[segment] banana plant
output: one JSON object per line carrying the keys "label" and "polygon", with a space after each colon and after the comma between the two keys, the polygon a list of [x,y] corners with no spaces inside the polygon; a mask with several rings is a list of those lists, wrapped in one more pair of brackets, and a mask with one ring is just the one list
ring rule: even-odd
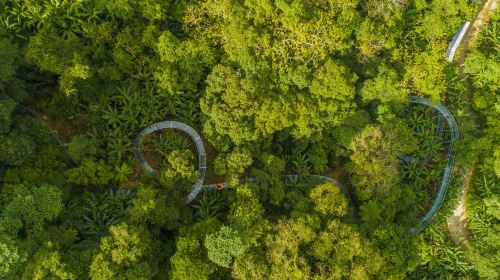
{"label": "banana plant", "polygon": [[117,190],[109,189],[109,191],[98,193],[87,193],[87,195],[84,202],[82,219],[84,224],[81,230],[82,234],[98,238],[106,233],[106,232],[110,226],[120,223],[126,216],[132,200],[135,194],[129,190]]}
{"label": "banana plant", "polygon": [[425,167],[424,168],[421,164],[414,162],[405,162],[402,166],[402,171],[405,178],[412,187],[413,185],[416,189],[417,188],[424,185],[425,183],[426,172]]}
{"label": "banana plant", "polygon": [[421,145],[418,154],[420,158],[438,158],[441,153],[443,149],[442,140],[440,136],[437,136],[433,133],[428,133],[430,134],[425,134],[418,137],[422,137],[420,143]]}
{"label": "banana plant", "polygon": [[285,159],[287,166],[291,166],[292,170],[296,173],[300,174],[301,175],[309,175],[311,171],[311,165],[310,160],[306,154],[299,149],[295,148],[292,152],[291,156],[286,156]]}
{"label": "banana plant", "polygon": [[117,162],[120,162],[123,158],[124,153],[125,151],[129,151],[131,150],[132,142],[130,141],[124,140],[124,136],[120,134],[118,137],[113,137],[111,138],[111,142],[107,145],[108,155]]}
{"label": "banana plant", "polygon": [[131,167],[126,163],[122,163],[121,165],[116,165],[115,168],[115,180],[121,183],[127,181],[129,176],[133,173],[133,171]]}
{"label": "banana plant", "polygon": [[202,197],[197,204],[192,207],[196,210],[195,216],[197,220],[205,220],[210,218],[219,217],[222,209],[225,208],[225,201],[224,197],[222,193],[217,191],[204,191]]}
{"label": "banana plant", "polygon": [[102,117],[106,122],[108,125],[112,126],[116,124],[117,125],[119,125],[121,122],[120,114],[116,108],[108,104],[108,106],[104,113]]}

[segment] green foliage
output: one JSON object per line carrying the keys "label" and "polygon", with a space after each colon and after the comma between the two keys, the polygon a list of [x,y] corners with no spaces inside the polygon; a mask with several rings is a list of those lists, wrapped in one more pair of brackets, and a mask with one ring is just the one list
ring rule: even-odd
{"label": "green foliage", "polygon": [[168,168],[162,172],[161,177],[164,182],[171,187],[180,180],[184,180],[195,181],[199,175],[199,170],[195,169],[194,156],[190,150],[186,149],[184,150],[175,150],[167,155]]}
{"label": "green foliage", "polygon": [[435,102],[439,102],[441,99],[441,94],[446,91],[445,63],[443,63],[445,56],[440,54],[445,53],[445,44],[439,45],[430,45],[430,48],[428,52],[423,52],[416,54],[413,61],[409,66],[404,78],[404,83],[408,84],[408,87],[420,94],[428,96]]}
{"label": "green foliage", "polygon": [[13,99],[9,98],[0,98],[0,133],[3,134],[7,133],[10,129],[11,127],[12,119],[11,117],[14,110],[17,104],[16,103]]}
{"label": "green foliage", "polygon": [[61,185],[65,180],[63,173],[67,167],[67,156],[62,148],[55,144],[41,146],[44,148],[34,151],[32,155],[30,150],[25,150],[25,156],[33,158],[22,165],[9,168],[5,172],[4,182],[7,184],[18,184],[22,183],[27,185],[40,184]]}
{"label": "green foliage", "polygon": [[97,162],[90,158],[84,158],[81,162],[80,166],[70,169],[66,172],[65,172],[68,182],[80,185],[100,185],[109,183],[114,177],[112,170],[102,159]]}
{"label": "green foliage", "polygon": [[120,183],[126,182],[128,179],[128,178],[133,172],[132,168],[126,163],[123,163],[120,165],[115,166],[115,171],[116,173],[114,177],[114,180]]}
{"label": "green foliage", "polygon": [[6,237],[2,237],[0,240],[0,277],[6,277],[10,275],[14,271],[15,271],[18,266],[24,262],[26,257],[24,255],[15,244],[12,240]]}
{"label": "green foliage", "polygon": [[181,228],[180,235],[176,240],[176,253],[171,257],[170,261],[172,265],[172,278],[181,280],[200,279],[208,280],[210,275],[215,272],[216,267],[212,265],[206,255],[203,244],[206,236],[211,233],[216,232],[220,226],[220,222],[214,219],[209,219],[190,226],[192,227]]}
{"label": "green foliage", "polygon": [[381,65],[379,69],[378,74],[372,79],[365,81],[361,90],[362,97],[364,102],[369,102],[375,100],[379,100],[384,103],[391,102],[398,102],[402,103],[406,101],[408,93],[409,92],[405,91],[399,78],[396,71],[386,66]]}
{"label": "green foliage", "polygon": [[380,205],[376,202],[372,200],[369,201],[360,206],[360,215],[363,222],[368,223],[372,223],[374,224],[378,222],[381,222],[382,217],[381,216],[381,209]]}
{"label": "green foliage", "polygon": [[326,182],[317,186],[312,189],[309,195],[314,203],[315,205],[314,210],[325,215],[331,215],[341,217],[347,214],[348,210],[348,204],[347,200],[340,190],[340,187],[333,184],[329,182]]}
{"label": "green foliage", "polygon": [[159,192],[148,186],[139,186],[135,199],[132,201],[132,205],[129,212],[133,221],[137,223],[148,223],[159,226],[164,226],[169,229],[173,229],[179,226],[179,220],[181,216],[180,202],[168,195]]}
{"label": "green foliage", "polygon": [[238,234],[238,232],[226,226],[222,226],[217,232],[207,235],[205,241],[205,246],[208,251],[208,258],[215,263],[223,267],[228,267],[232,264],[233,257],[236,258],[244,252],[245,247]]}
{"label": "green foliage", "polygon": [[97,194],[88,192],[83,205],[83,213],[82,218],[84,222],[82,232],[82,234],[96,238],[98,238],[106,234],[109,227],[120,223],[127,217],[134,194],[130,191],[124,190],[118,190],[108,189],[110,190]]}
{"label": "green foliage", "polygon": [[198,220],[207,220],[207,219],[219,217],[221,213],[220,213],[225,207],[225,201],[224,196],[220,192],[214,191],[206,191],[202,193],[202,196],[198,203],[192,207],[197,210],[196,211],[195,215]]}
{"label": "green foliage", "polygon": [[7,136],[3,135],[0,135],[0,140],[2,143],[2,153],[0,156],[0,161],[12,165],[20,165],[24,164],[27,160],[34,152],[35,146],[35,142],[28,135],[12,134]]}
{"label": "green foliage", "polygon": [[86,156],[94,156],[97,152],[97,140],[93,139],[87,135],[78,135],[72,138],[68,145],[68,152],[72,159],[77,162],[81,160]]}
{"label": "green foliage", "polygon": [[249,185],[240,185],[236,191],[236,198],[230,206],[230,212],[228,218],[232,228],[240,232],[244,244],[251,244],[264,234],[267,224],[263,218],[264,216],[264,209],[255,190]]}
{"label": "green foliage", "polygon": [[498,274],[494,264],[499,257],[498,247],[500,240],[498,237],[499,230],[500,208],[499,202],[500,190],[500,180],[495,175],[490,166],[484,166],[478,168],[474,173],[472,185],[468,195],[468,210],[470,214],[468,225],[471,235],[471,241],[467,255],[480,277],[487,279],[493,279],[497,278]]}
{"label": "green foliage", "polygon": [[[478,1],[454,0],[368,0],[306,1],[298,0],[220,1],[98,0],[76,1],[0,0],[0,261],[0,278],[29,279],[402,279],[409,270],[411,278],[466,278],[473,274],[494,279],[498,240],[498,196],[495,170],[499,175],[498,123],[498,15],[481,34],[464,67],[468,82],[454,80],[456,69],[445,60],[446,45],[461,24],[471,18]],[[436,137],[436,119],[424,110],[404,110],[408,95],[428,96],[449,106],[467,136],[459,152],[472,150],[488,171],[478,172],[469,198],[471,241],[466,255],[445,238],[426,231],[423,237],[411,238],[409,226],[431,200],[442,169],[443,137]],[[184,206],[179,198],[199,176],[192,141],[176,132],[157,133],[143,141],[143,153],[161,176],[143,176],[132,161],[133,141],[139,131],[153,123],[167,119],[185,122],[196,129],[207,141],[207,183],[224,181],[235,188],[222,192],[203,193],[192,209]],[[30,116],[13,115],[16,103],[22,101],[39,111],[68,144],[68,154],[79,165],[68,170],[64,149],[51,142],[50,129]],[[327,174],[340,179],[355,196],[352,204],[359,207],[360,221],[347,215],[349,203],[336,185],[314,181],[309,174]],[[81,188],[111,183],[137,190],[88,193]],[[477,113],[477,127],[465,123],[469,103]],[[439,226],[455,199],[448,199],[435,222]],[[239,185],[239,178],[249,175],[259,178],[259,184]],[[464,94],[466,84],[472,86],[470,103]],[[404,156],[416,159],[414,163],[399,160]],[[282,179],[282,174],[304,175]]]}
{"label": "green foliage", "polygon": [[43,185],[39,187],[34,187],[30,189],[22,185],[17,185],[15,196],[4,210],[0,219],[0,231],[11,236],[17,236],[21,229],[25,230],[28,234],[41,234],[46,223],[52,221],[57,218],[63,207],[62,200],[62,192],[56,187],[48,185]]}
{"label": "green foliage", "polygon": [[421,260],[421,264],[417,267],[415,271],[411,273],[409,279],[421,279],[425,277],[430,278],[447,278],[452,277],[457,278],[465,275],[470,271],[471,267],[465,257],[465,253],[460,247],[453,244],[447,232],[440,225],[436,224],[427,229],[419,238],[419,253]]}
{"label": "green foliage", "polygon": [[305,245],[313,241],[316,236],[315,232],[310,227],[305,224],[291,221],[280,221],[275,228],[275,232],[267,236],[266,244],[269,248],[267,257],[271,268],[270,272],[269,279],[289,279],[306,278],[311,272],[311,268],[305,257],[300,255],[299,246],[301,245]]}
{"label": "green foliage", "polygon": [[109,227],[110,235],[101,239],[100,245],[100,249],[97,254],[93,257],[89,275],[91,279],[151,279],[155,274],[157,269],[153,260],[152,251],[154,243],[150,234],[143,228],[123,223]]}
{"label": "green foliage", "polygon": [[60,252],[54,249],[52,243],[48,242],[40,249],[37,252],[34,256],[34,259],[29,263],[25,269],[23,274],[22,279],[32,279],[36,280],[49,279],[72,280],[77,278],[72,274],[67,265],[61,260],[61,256]]}
{"label": "green foliage", "polygon": [[353,184],[355,188],[357,197],[361,200],[367,200],[373,196],[386,195],[392,187],[398,184],[399,179],[398,168],[398,160],[397,156],[403,152],[404,146],[398,142],[396,131],[385,128],[374,126],[366,126],[358,135],[351,144],[351,165],[348,167],[353,174]]}
{"label": "green foliage", "polygon": [[161,34],[155,47],[159,55],[161,62],[155,75],[160,87],[164,89],[172,95],[182,90],[197,91],[197,86],[205,75],[205,68],[214,64],[215,57],[214,50],[210,47],[208,43],[204,41],[188,40],[181,41],[169,31],[166,31]]}

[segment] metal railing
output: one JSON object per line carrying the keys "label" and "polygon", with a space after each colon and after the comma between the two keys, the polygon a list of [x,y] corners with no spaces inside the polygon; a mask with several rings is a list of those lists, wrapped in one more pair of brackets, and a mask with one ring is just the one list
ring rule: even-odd
{"label": "metal railing", "polygon": [[416,234],[422,230],[434,217],[437,213],[444,201],[451,177],[455,161],[455,157],[453,149],[453,144],[459,137],[459,130],[455,120],[451,113],[447,109],[446,107],[440,104],[436,104],[429,100],[421,97],[413,96],[409,96],[409,102],[420,104],[433,108],[439,112],[444,120],[448,123],[450,135],[450,139],[447,157],[447,162],[439,188],[437,195],[433,202],[431,207],[419,221],[416,226],[411,229],[412,234]]}
{"label": "metal railing", "polygon": [[160,130],[167,129],[175,129],[183,131],[191,137],[196,145],[198,153],[199,165],[199,170],[200,176],[193,186],[191,191],[185,198],[185,203],[188,204],[193,200],[194,200],[202,188],[206,173],[206,153],[204,145],[200,135],[191,127],[189,125],[175,121],[163,121],[151,125],[142,130],[135,138],[133,148],[133,153],[140,167],[148,173],[148,174],[153,175],[157,173],[149,164],[142,155],[141,150],[142,139],[146,136]]}

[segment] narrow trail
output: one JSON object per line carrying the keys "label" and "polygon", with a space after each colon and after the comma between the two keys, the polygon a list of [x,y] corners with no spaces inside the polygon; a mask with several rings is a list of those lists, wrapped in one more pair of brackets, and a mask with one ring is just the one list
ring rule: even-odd
{"label": "narrow trail", "polygon": [[464,37],[459,50],[460,54],[457,60],[459,67],[459,77],[464,78],[465,76],[463,72],[465,62],[468,51],[473,44],[476,37],[482,26],[487,23],[491,15],[493,6],[495,8],[498,0],[483,0],[480,6],[478,11],[474,17],[469,28]]}
{"label": "narrow trail", "polygon": [[[459,202],[454,210],[452,215],[447,218],[447,226],[451,237],[455,244],[464,246],[470,237],[467,226],[467,221],[466,200],[475,164],[471,164],[473,166],[465,168],[464,181],[461,192]],[[474,44],[474,42],[482,26],[487,23],[496,5],[497,0],[484,0],[481,4],[478,11],[474,17],[470,27],[465,36],[460,49],[460,54],[457,60],[459,67],[459,77],[463,80],[466,76],[464,73],[464,68],[468,51]],[[466,97],[469,102],[471,101],[472,93],[469,85],[466,85]]]}

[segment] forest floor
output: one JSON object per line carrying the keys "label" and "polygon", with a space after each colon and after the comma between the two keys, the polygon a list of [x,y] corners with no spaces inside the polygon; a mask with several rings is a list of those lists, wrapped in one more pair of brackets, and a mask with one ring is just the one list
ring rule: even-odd
{"label": "forest floor", "polygon": [[[473,165],[465,169],[464,180],[460,197],[459,202],[454,210],[452,215],[447,219],[447,226],[453,241],[458,245],[463,245],[469,240],[470,236],[467,227],[466,199],[474,169],[474,163]],[[470,48],[474,43],[474,41],[478,34],[481,28],[481,26],[488,22],[492,12],[496,8],[497,0],[484,0],[481,4],[479,10],[475,16],[466,34],[460,50],[460,55],[457,60],[459,67],[459,77],[463,79],[465,75],[463,71],[467,53]],[[471,93],[470,86],[466,86],[466,98],[471,102]]]}

